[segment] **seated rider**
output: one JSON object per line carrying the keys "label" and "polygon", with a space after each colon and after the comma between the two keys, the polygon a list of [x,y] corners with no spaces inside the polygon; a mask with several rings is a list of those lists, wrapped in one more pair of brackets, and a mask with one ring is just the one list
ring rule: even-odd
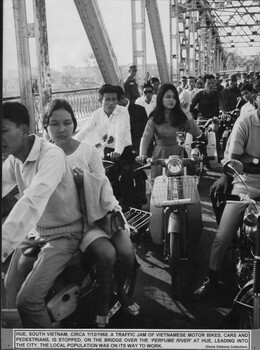
{"label": "seated rider", "polygon": [[209,119],[215,116],[219,116],[219,93],[215,89],[215,79],[214,75],[210,74],[206,74],[203,78],[204,84],[204,89],[200,90],[192,99],[190,107],[190,111],[194,119],[198,119],[198,115],[200,114],[199,119]]}
{"label": "seated rider", "polygon": [[[21,196],[9,214],[2,227],[2,261],[4,262],[9,255],[13,253],[12,259],[5,280],[5,284],[7,299],[7,308],[18,309],[23,328],[52,328],[52,323],[45,305],[45,298],[50,287],[77,249],[82,238],[82,215],[76,186],[64,153],[60,148],[37,136],[29,134],[29,115],[25,106],[17,102],[5,102],[3,106],[2,137],[2,151],[8,157],[3,163],[2,197],[17,185]],[[18,270],[18,262],[25,249],[41,244],[41,248],[36,262],[26,278],[22,272]],[[39,238],[34,240],[26,238],[32,230],[36,230]]]}
{"label": "seated rider", "polygon": [[108,144],[104,149],[104,153],[105,157],[108,153],[111,160],[117,162],[116,166],[108,170],[108,176],[113,185],[114,193],[116,197],[120,201],[120,205],[124,206],[123,199],[121,195],[119,178],[124,178],[124,166],[134,161],[134,157],[132,153],[132,143],[130,127],[130,118],[128,110],[124,107],[117,104],[117,87],[110,85],[104,85],[99,92],[102,99],[102,107],[92,113],[86,124],[74,137],[78,141],[85,141],[91,144],[97,144],[101,145],[104,143],[104,139],[112,137],[112,142]]}
{"label": "seated rider", "polygon": [[84,233],[79,248],[84,252],[95,262],[95,266],[98,285],[95,291],[97,302],[95,308],[96,312],[95,323],[98,327],[104,327],[108,325],[109,321],[109,312],[112,278],[114,274],[117,282],[117,291],[118,297],[123,308],[132,315],[139,314],[139,306],[131,300],[124,290],[125,283],[130,277],[133,267],[135,258],[132,244],[128,229],[118,229],[113,235],[110,228],[106,231],[100,228],[100,219],[106,216],[109,211],[115,211],[120,212],[121,208],[113,195],[113,191],[105,173],[101,158],[95,146],[84,142],[80,142],[72,138],[77,126],[77,122],[71,106],[66,100],[60,99],[55,99],[47,105],[43,118],[44,127],[53,142],[63,150],[65,154],[69,165],[74,174],[74,178],[77,184],[81,198],[82,208],[84,214]]}
{"label": "seated rider", "polygon": [[[157,104],[148,121],[141,140],[139,155],[136,159],[139,162],[143,164],[147,157],[148,147],[153,137],[155,138],[155,146],[152,156],[156,159],[166,159],[172,155],[178,155],[183,158],[185,154],[184,148],[178,144],[176,133],[181,131],[186,132],[190,132],[194,137],[198,137],[201,133],[196,123],[189,112],[185,114],[180,105],[179,96],[176,87],[170,83],[161,84],[157,97]],[[188,214],[190,218],[189,222],[193,222],[194,232],[193,230],[192,240],[198,241],[201,233],[201,208],[199,196],[197,188],[195,193],[196,199],[196,204],[188,207]],[[151,178],[154,178],[162,174],[162,165],[156,165],[151,167]]]}
{"label": "seated rider", "polygon": [[[132,207],[141,209],[142,205],[146,203],[147,200],[146,195],[146,185],[145,181],[147,177],[144,171],[134,171],[139,165],[134,161],[124,165],[124,177],[121,182],[121,188],[122,196],[124,200],[124,205]],[[132,152],[137,155],[139,152],[140,141],[145,127],[148,119],[146,111],[144,107],[132,102],[125,97],[124,91],[121,86],[116,86],[117,90],[118,105],[125,107],[128,110],[130,118],[130,124],[132,143]]]}
{"label": "seated rider", "polygon": [[[234,178],[232,194],[236,195],[243,194],[248,194],[252,198],[260,198],[260,192],[259,186],[260,178],[260,92],[257,92],[256,101],[258,106],[257,110],[249,112],[246,116],[238,118],[233,128],[227,147],[226,159],[238,159],[243,163],[244,169],[242,176],[244,182],[249,187],[249,191],[239,179]],[[235,235],[239,226],[242,222],[244,213],[246,206],[242,201],[237,204],[226,204],[222,215],[217,233],[212,246],[209,265],[209,276],[202,286],[195,291],[195,297],[199,300],[215,293],[218,288],[219,275],[222,267],[227,250],[231,243],[232,239]],[[227,178],[223,174],[221,179],[212,185],[211,191],[217,191],[226,185]]]}
{"label": "seated rider", "polygon": [[236,107],[237,103],[239,97],[241,97],[241,93],[240,90],[237,85],[237,76],[238,75],[234,74],[230,76],[230,82],[229,86],[220,91],[219,96],[219,100],[220,108],[224,113],[233,111]]}
{"label": "seated rider", "polygon": [[[220,178],[213,184],[212,189],[216,189],[216,191],[211,190],[211,200],[216,217],[218,225],[224,208],[226,203],[221,203],[221,201],[218,194],[223,192],[224,193],[231,193],[232,189],[231,182],[231,177],[226,176],[223,172]],[[257,107],[256,102],[256,98],[255,96],[258,91],[260,91],[260,80],[255,82],[254,86],[251,84],[245,84],[240,88],[242,97],[247,102],[241,107],[239,118],[245,117],[253,111],[255,111]],[[222,163],[228,159],[230,138],[229,136],[225,149],[224,156],[224,160],[222,160]]]}

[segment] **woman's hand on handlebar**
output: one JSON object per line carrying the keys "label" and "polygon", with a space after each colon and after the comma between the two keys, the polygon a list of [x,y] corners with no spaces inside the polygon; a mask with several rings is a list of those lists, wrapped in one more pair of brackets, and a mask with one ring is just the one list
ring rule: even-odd
{"label": "woman's hand on handlebar", "polygon": [[146,163],[147,157],[146,155],[140,155],[135,158],[135,159],[137,163],[144,165]]}

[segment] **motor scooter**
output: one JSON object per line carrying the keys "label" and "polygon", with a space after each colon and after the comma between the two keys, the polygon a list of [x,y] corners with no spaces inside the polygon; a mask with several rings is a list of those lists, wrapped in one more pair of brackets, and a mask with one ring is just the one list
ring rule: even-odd
{"label": "motor scooter", "polygon": [[[197,189],[197,183],[196,168],[199,167],[200,160],[196,158],[184,158],[182,159],[178,156],[171,156],[167,159],[157,159],[151,158],[147,160],[147,164],[138,169],[148,169],[153,165],[161,165],[164,173],[154,179],[147,180],[151,190],[150,209],[151,217],[149,226],[152,242],[163,246],[163,255],[166,262],[169,263],[170,268],[172,293],[173,297],[177,299],[181,297],[186,286],[188,273],[186,271],[187,262],[190,257],[192,243],[195,239],[192,230],[192,225],[197,225],[197,230],[200,230],[201,222],[201,210],[199,196]],[[196,201],[196,210],[190,211],[187,207],[195,204]]]}
{"label": "motor scooter", "polygon": [[[58,328],[68,328],[93,327],[93,319],[95,314],[96,292],[98,285],[96,276],[95,263],[89,255],[77,250],[66,265],[63,271],[57,278],[49,290],[45,300],[46,304],[46,308],[52,321],[53,327]],[[149,223],[151,214],[131,207],[125,215],[125,220],[120,216],[117,220],[117,225],[114,229],[121,229],[128,228],[130,232],[130,236],[133,241],[139,230]],[[18,263],[18,269],[26,277],[31,270],[41,248],[41,244],[36,244],[35,246],[24,251]],[[19,325],[19,316],[17,310],[11,309],[7,309],[2,297],[2,321],[3,327],[10,328],[15,325],[16,329]],[[113,279],[111,286],[109,314],[109,318],[113,317],[121,308],[116,291],[116,281]],[[134,290],[136,278],[137,269],[139,265],[136,259],[131,275],[125,283],[124,288],[127,294],[131,296]],[[2,296],[5,296],[5,292],[3,283],[8,266],[4,266],[1,279]],[[105,170],[114,164],[110,161],[104,161],[103,163]],[[35,235],[31,234],[29,239],[35,239]]]}
{"label": "motor scooter", "polygon": [[[48,312],[52,321],[53,327],[58,328],[82,328],[93,327],[93,320],[95,312],[96,292],[98,285],[96,277],[95,265],[91,258],[87,255],[78,250],[66,265],[64,270],[57,278],[47,294],[45,301]],[[126,213],[127,221],[127,225],[133,238],[142,227],[148,224],[151,214],[134,208],[132,208]],[[41,248],[40,244],[32,248],[27,249],[20,258],[18,269],[26,276],[31,270]],[[2,323],[4,327],[11,328],[13,323],[17,326],[19,317],[16,310],[5,309],[6,305],[2,305]],[[111,318],[120,310],[121,306],[116,293],[116,282],[114,279],[111,286],[111,298],[109,312],[109,318]],[[137,271],[139,264],[135,258],[135,263],[130,277],[125,283],[124,289],[129,296],[133,295],[135,284]],[[2,297],[5,292],[2,285]],[[2,281],[6,275],[2,273]],[[35,239],[32,235],[29,239]]]}
{"label": "motor scooter", "polygon": [[198,117],[198,125],[202,132],[201,136],[196,139],[200,141],[204,142],[203,153],[205,165],[206,165],[211,168],[214,168],[218,166],[219,148],[219,138],[218,134],[219,130],[219,126],[220,122],[219,117],[215,116],[209,119],[203,119]]}
{"label": "motor scooter", "polygon": [[[241,202],[245,204],[246,208],[244,215],[243,222],[239,230],[235,246],[237,254],[236,264],[237,280],[239,291],[234,300],[233,308],[231,312],[231,317],[235,328],[244,329],[260,329],[260,204],[259,206],[260,198],[251,199],[248,195],[240,195],[226,201],[226,203],[236,204]],[[235,176],[248,188],[241,176],[243,169],[242,163],[237,160],[228,160],[223,166],[224,173],[233,177]]]}

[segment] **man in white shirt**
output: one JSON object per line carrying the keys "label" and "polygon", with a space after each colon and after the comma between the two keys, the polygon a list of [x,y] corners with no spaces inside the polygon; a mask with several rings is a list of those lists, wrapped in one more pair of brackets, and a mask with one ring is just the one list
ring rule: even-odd
{"label": "man in white shirt", "polygon": [[187,90],[191,98],[192,101],[193,97],[197,94],[196,93],[200,91],[200,89],[196,88],[196,81],[195,77],[191,76],[189,76],[188,79],[188,85]]}
{"label": "man in white shirt", "polygon": [[[2,263],[15,249],[5,280],[5,284],[8,308],[17,308],[21,319],[23,328],[51,328],[52,324],[45,303],[45,299],[50,287],[77,249],[82,237],[82,215],[75,183],[64,153],[60,148],[35,135],[29,135],[29,122],[30,118],[26,107],[17,102],[5,102],[3,106],[2,139],[2,151],[6,158],[3,164],[2,196],[6,195],[16,184],[21,195],[2,226]],[[41,246],[36,262],[27,276],[18,268],[19,260],[25,249],[36,246]],[[32,230],[36,231],[39,237],[38,239],[30,239],[26,237]]]}
{"label": "man in white shirt", "polygon": [[180,94],[183,90],[187,88],[187,78],[186,76],[182,76],[181,79],[181,83],[177,88],[178,93]]}
{"label": "man in white shirt", "polygon": [[130,118],[127,108],[117,105],[117,91],[116,87],[108,84],[105,84],[99,91],[101,99],[102,107],[94,111],[83,128],[76,134],[74,138],[80,141],[84,141],[88,143],[96,145],[99,144],[103,144],[106,137],[112,137],[113,141],[106,146],[109,148],[110,158],[112,161],[116,161],[122,158],[122,154],[127,152],[131,148],[132,142],[130,128]]}
{"label": "man in white shirt", "polygon": [[146,111],[148,118],[150,114],[154,109],[156,105],[156,96],[153,92],[153,88],[151,84],[149,83],[145,83],[143,86],[143,91],[142,89],[143,95],[136,100],[135,103],[144,107]]}
{"label": "man in white shirt", "polygon": [[132,142],[130,126],[130,118],[128,110],[125,107],[118,105],[117,92],[116,86],[109,85],[105,85],[98,91],[101,97],[102,107],[92,113],[86,125],[75,135],[75,139],[96,145],[104,144],[104,140],[112,136],[113,141],[104,147],[104,154],[105,156],[109,154],[109,158],[116,164],[106,172],[112,186],[115,195],[124,211],[129,204],[124,200],[131,195],[126,193],[127,189],[125,185],[127,174],[128,165],[133,162],[134,156],[132,152]]}

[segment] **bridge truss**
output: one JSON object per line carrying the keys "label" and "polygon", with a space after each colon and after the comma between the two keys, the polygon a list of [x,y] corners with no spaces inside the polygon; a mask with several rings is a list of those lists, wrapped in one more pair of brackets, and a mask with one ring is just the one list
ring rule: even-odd
{"label": "bridge truss", "polygon": [[[156,56],[159,74],[161,82],[171,81],[176,84],[182,75],[187,74],[196,76],[224,70],[228,53],[234,48],[255,46],[259,48],[260,38],[260,0],[231,0],[131,0],[132,35],[133,63],[138,65],[144,78],[146,71],[146,28],[145,19],[147,13]],[[28,40],[33,37],[36,42],[37,59],[39,82],[40,105],[42,109],[52,97],[48,49],[47,23],[46,19],[45,0],[32,0],[34,9],[34,23],[27,23],[26,16],[25,0],[13,0],[18,61],[21,100],[28,108],[31,115],[33,115],[33,103],[29,48]],[[114,53],[97,0],[73,0],[91,45],[104,80],[107,83],[122,85],[123,78]],[[170,43],[165,43],[161,26],[161,20],[158,8],[158,1],[169,1]],[[166,54],[165,45],[170,46],[170,58]]]}

